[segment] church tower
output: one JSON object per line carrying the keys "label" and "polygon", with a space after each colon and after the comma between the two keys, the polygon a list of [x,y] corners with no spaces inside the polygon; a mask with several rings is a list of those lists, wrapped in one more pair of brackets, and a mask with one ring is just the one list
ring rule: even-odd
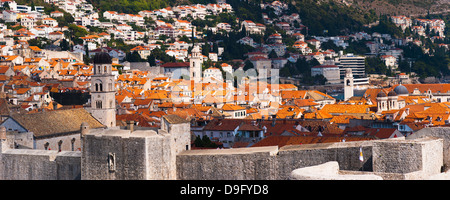
{"label": "church tower", "polygon": [[344,100],[346,101],[350,99],[350,98],[354,96],[354,85],[353,78],[352,69],[347,68],[346,71],[344,79]]}
{"label": "church tower", "polygon": [[105,52],[100,52],[95,55],[93,60],[94,62],[94,75],[91,76],[91,86],[90,90],[91,94],[91,114],[99,121],[104,125],[108,127],[116,127],[116,116],[115,93],[115,81],[114,76],[112,73],[112,60],[109,54]]}
{"label": "church tower", "polygon": [[202,79],[202,69],[203,57],[201,53],[200,49],[198,45],[195,45],[192,50],[191,52],[190,63],[190,80],[194,80],[195,83],[200,83]]}

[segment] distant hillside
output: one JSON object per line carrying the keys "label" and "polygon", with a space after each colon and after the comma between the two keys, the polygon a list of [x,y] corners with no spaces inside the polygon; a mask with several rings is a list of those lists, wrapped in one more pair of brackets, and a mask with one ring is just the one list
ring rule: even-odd
{"label": "distant hillside", "polygon": [[331,1],[301,0],[292,0],[291,3],[294,6],[290,6],[289,12],[295,12],[299,13],[302,23],[310,29],[308,34],[317,35],[327,35],[331,36],[335,35],[339,35],[362,30],[364,24],[368,24],[375,21],[379,18],[375,13],[358,9],[352,6],[347,6],[339,2]]}
{"label": "distant hillside", "polygon": [[352,7],[367,11],[374,10],[377,15],[381,14],[396,15],[411,15],[415,16],[420,15],[425,15],[429,12],[434,13],[450,12],[450,1],[446,0],[334,0],[347,5],[351,5]]}
{"label": "distant hillside", "polygon": [[215,2],[210,0],[113,0],[115,1],[107,0],[88,0],[93,6],[101,11],[114,11],[126,13],[132,13],[136,14],[142,10],[154,10],[178,5],[194,3],[198,3]]}
{"label": "distant hillside", "polygon": [[142,10],[153,10],[167,7],[172,5],[175,1],[173,0],[113,0],[115,1],[107,0],[88,0],[93,6],[101,11],[115,11],[125,13],[135,14]]}

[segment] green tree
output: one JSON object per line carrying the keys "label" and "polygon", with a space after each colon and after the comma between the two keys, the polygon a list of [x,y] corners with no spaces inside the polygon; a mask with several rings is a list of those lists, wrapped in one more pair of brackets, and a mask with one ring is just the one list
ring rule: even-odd
{"label": "green tree", "polygon": [[278,58],[278,56],[275,51],[276,50],[271,49],[273,50],[269,53],[268,57],[271,58]]}
{"label": "green tree", "polygon": [[255,68],[252,62],[248,60],[246,61],[245,62],[245,66],[244,64],[243,70],[246,71],[250,69],[254,69]]}
{"label": "green tree", "polygon": [[62,51],[66,51],[70,50],[70,47],[68,41],[66,39],[62,39],[60,43],[60,47]]}
{"label": "green tree", "polygon": [[197,147],[203,147],[203,142],[199,135],[198,135],[194,141],[194,146]]}
{"label": "green tree", "polygon": [[156,60],[153,54],[150,54],[147,58],[147,60],[150,66],[156,66]]}
{"label": "green tree", "polygon": [[392,74],[391,70],[387,67],[383,61],[378,57],[366,57],[365,62],[365,69],[367,74],[384,74],[388,76],[391,76]]}
{"label": "green tree", "polygon": [[126,56],[125,60],[131,62],[141,62],[142,60],[139,53],[136,51],[132,51],[134,52],[130,52],[126,54]]}

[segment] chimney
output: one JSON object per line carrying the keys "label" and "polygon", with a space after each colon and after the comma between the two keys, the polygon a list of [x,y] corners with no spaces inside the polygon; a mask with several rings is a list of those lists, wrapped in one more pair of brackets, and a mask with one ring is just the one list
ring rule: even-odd
{"label": "chimney", "polygon": [[131,134],[134,130],[134,122],[132,119],[131,121],[127,121],[127,130],[131,130],[130,131]]}
{"label": "chimney", "polygon": [[6,128],[4,126],[0,126],[0,140],[6,140],[7,139],[6,136]]}
{"label": "chimney", "polygon": [[90,132],[90,128],[88,123],[86,122],[82,122],[80,128],[81,138],[82,138],[87,134]]}

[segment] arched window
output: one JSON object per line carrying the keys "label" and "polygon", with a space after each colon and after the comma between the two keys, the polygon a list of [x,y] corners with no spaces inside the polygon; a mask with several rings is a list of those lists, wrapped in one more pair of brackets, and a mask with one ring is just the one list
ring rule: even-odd
{"label": "arched window", "polygon": [[44,145],[44,149],[47,150],[48,150],[49,144],[47,141]]}
{"label": "arched window", "polygon": [[61,152],[61,147],[63,142],[61,139],[58,143],[58,152]]}
{"label": "arched window", "polygon": [[99,89],[97,82],[95,85],[95,91],[98,91]]}
{"label": "arched window", "polygon": [[73,138],[71,140],[71,150],[74,151],[74,144],[76,140],[77,139]]}
{"label": "arched window", "polygon": [[107,73],[107,66],[105,64],[104,69],[104,73]]}
{"label": "arched window", "polygon": [[347,86],[350,86],[350,80],[347,80]]}
{"label": "arched window", "polygon": [[103,87],[101,82],[100,85],[100,91],[103,91]]}
{"label": "arched window", "polygon": [[101,109],[102,107],[102,101],[96,101],[96,108],[97,108]]}

